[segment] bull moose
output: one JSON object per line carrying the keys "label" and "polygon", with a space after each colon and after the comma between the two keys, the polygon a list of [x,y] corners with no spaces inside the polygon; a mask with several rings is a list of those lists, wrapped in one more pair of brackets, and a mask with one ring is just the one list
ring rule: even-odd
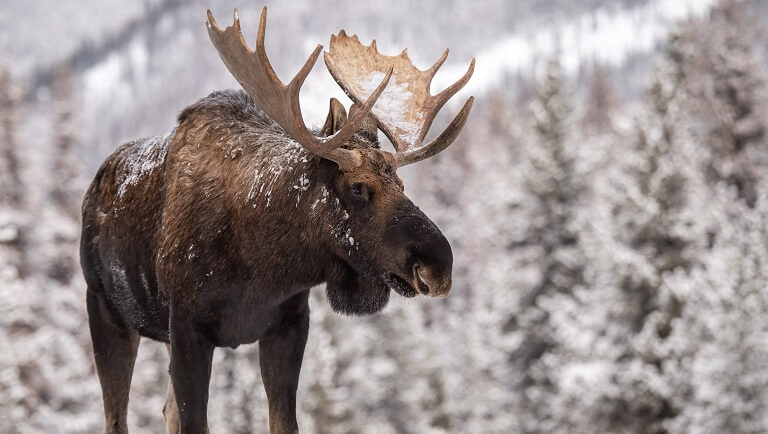
{"label": "bull moose", "polygon": [[[236,9],[233,25],[222,30],[208,10],[207,31],[223,62],[245,91],[217,91],[181,111],[176,128],[166,136],[133,141],[118,148],[101,166],[84,197],[81,263],[87,286],[87,311],[106,420],[105,433],[125,433],[129,389],[140,337],[169,343],[171,379],[163,412],[168,433],[208,433],[206,412],[213,351],[217,347],[233,347],[258,341],[261,373],[268,400],[270,433],[297,432],[296,391],[308,330],[308,289],[325,282],[327,297],[334,311],[354,315],[372,314],[384,308],[393,290],[403,296],[446,297],[451,286],[452,247],[433,222],[408,199],[395,169],[433,156],[451,144],[464,126],[474,100],[471,96],[446,129],[429,144],[421,144],[439,109],[471,78],[475,60],[461,79],[435,96],[428,92],[431,80],[448,55],[448,50],[427,71],[414,68],[405,51],[396,57],[379,54],[374,42],[364,47],[356,36],[334,35],[323,59],[333,77],[353,101],[349,116],[340,101],[333,99],[323,128],[312,132],[303,123],[298,92],[323,48],[319,44],[295,77],[286,85],[278,79],[265,53],[266,8],[262,9],[255,52],[243,41]],[[379,149],[378,129],[392,140],[396,153]]]}

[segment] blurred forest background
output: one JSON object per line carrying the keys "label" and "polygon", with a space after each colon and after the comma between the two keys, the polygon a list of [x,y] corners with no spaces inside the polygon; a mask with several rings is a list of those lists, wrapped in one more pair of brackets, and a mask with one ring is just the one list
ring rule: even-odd
{"label": "blurred forest background", "polygon": [[[768,67],[766,63],[768,1],[570,0],[406,1],[304,0],[271,3],[266,48],[283,79],[296,72],[313,47],[343,27],[391,55],[406,47],[419,67],[427,67],[449,46],[452,54],[435,82],[433,92],[458,78],[474,55],[478,62],[475,76],[456,100],[475,94],[475,108],[457,143],[438,156],[402,171],[408,193],[442,229],[455,248],[454,290],[445,301],[395,298],[381,315],[351,319],[331,313],[321,290],[313,290],[310,336],[301,376],[299,422],[305,433],[768,433]],[[181,109],[212,91],[236,86],[212,47],[204,27],[205,2],[173,0],[84,0],[74,2],[3,0],[0,15],[0,433],[100,433],[103,414],[85,314],[85,286],[78,267],[79,207],[84,189],[102,160],[123,141],[170,131]],[[265,397],[258,372],[257,345],[216,351],[209,415],[215,433],[261,433],[267,430]],[[161,343],[142,341],[131,393],[129,424],[134,433],[163,433],[161,412],[167,381],[167,354]],[[322,122],[329,96],[343,96],[319,61],[301,94],[306,119]],[[217,2],[212,12],[225,24],[233,6],[238,6],[247,41],[254,41],[261,2]],[[438,131],[459,107],[449,104],[433,129]]]}

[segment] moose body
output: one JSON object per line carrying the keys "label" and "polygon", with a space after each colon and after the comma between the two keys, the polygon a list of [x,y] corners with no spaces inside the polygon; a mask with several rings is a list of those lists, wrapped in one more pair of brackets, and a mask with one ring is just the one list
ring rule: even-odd
{"label": "moose body", "polygon": [[[107,432],[126,432],[128,392],[139,339],[143,337],[169,343],[171,380],[164,412],[168,433],[207,433],[206,413],[213,348],[259,342],[261,373],[269,402],[270,433],[297,432],[295,397],[309,322],[308,294],[311,287],[325,282],[329,302],[336,312],[368,315],[384,308],[393,290],[408,298],[417,295],[446,296],[451,284],[451,247],[435,225],[405,195],[395,169],[438,152],[454,139],[468,113],[467,105],[453,125],[454,131],[413,154],[380,151],[376,132],[383,124],[369,112],[390,75],[365,102],[355,105],[349,119],[342,105],[334,100],[324,127],[308,136],[296,131],[277,108],[281,102],[262,99],[262,94],[230,91],[214,93],[182,111],[175,129],[166,136],[131,142],[117,149],[100,168],[84,198],[81,262],[88,289],[87,304],[97,370],[102,388]],[[225,61],[229,60],[216,35],[231,36],[232,27],[211,36]],[[263,49],[264,11],[258,46]],[[337,144],[320,147],[337,139]]]}
{"label": "moose body", "polygon": [[131,142],[118,149],[100,168],[88,192],[83,207],[82,260],[91,291],[111,308],[125,326],[151,339],[169,342],[170,299],[175,297],[192,316],[199,330],[216,346],[235,346],[256,341],[280,316],[280,306],[289,299],[326,280],[332,255],[316,247],[323,228],[330,237],[331,193],[321,181],[323,161],[296,144],[242,92],[218,92],[185,111],[173,135]]}

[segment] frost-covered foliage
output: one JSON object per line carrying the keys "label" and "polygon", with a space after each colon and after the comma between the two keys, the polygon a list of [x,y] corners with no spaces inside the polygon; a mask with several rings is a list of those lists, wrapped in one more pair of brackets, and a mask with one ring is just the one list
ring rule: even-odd
{"label": "frost-covered foliage", "polygon": [[561,346],[554,334],[550,304],[571,298],[583,285],[584,256],[581,248],[576,209],[583,194],[584,186],[576,164],[578,142],[574,136],[571,96],[563,80],[559,63],[551,60],[544,78],[539,86],[539,91],[531,106],[533,114],[532,133],[523,142],[523,220],[527,227],[520,243],[511,249],[523,249],[536,277],[529,287],[520,288],[521,294],[517,307],[504,326],[510,333],[519,335],[519,343],[510,356],[515,370],[521,373],[515,389],[520,395],[520,409],[524,415],[522,422],[524,431],[551,430],[555,427],[541,422],[552,419],[559,410],[551,406],[553,394],[558,393],[552,380],[554,366],[550,363],[552,355]]}
{"label": "frost-covered foliage", "polygon": [[671,361],[666,367],[674,381],[671,396],[672,405],[680,414],[666,425],[671,431],[762,433],[768,424],[768,398],[764,391],[768,385],[768,291],[768,209],[764,194],[759,198],[753,209],[733,205],[733,198],[721,192],[711,205],[718,209],[720,235],[712,248],[702,255],[701,262],[688,276],[676,273],[667,276],[662,287],[665,293],[680,300],[681,307],[664,348]]}
{"label": "frost-covered foliage", "polygon": [[26,261],[24,244],[25,238],[24,217],[23,213],[24,203],[22,198],[23,192],[19,162],[19,147],[17,139],[18,131],[18,102],[20,90],[18,86],[6,70],[0,67],[0,253],[3,259],[0,263],[0,276],[12,277],[25,275],[26,267]]}
{"label": "frost-covered foliage", "polygon": [[[756,433],[768,431],[768,174],[765,43],[758,24],[766,3],[726,1],[705,17],[683,21],[657,58],[642,100],[627,99],[628,71],[600,65],[583,67],[591,85],[586,88],[555,61],[545,63],[540,81],[522,77],[479,94],[466,128],[448,151],[401,171],[408,193],[450,239],[454,254],[453,292],[445,301],[394,298],[384,312],[373,317],[349,318],[332,313],[320,289],[311,292],[311,324],[299,389],[299,423],[303,432],[326,433]],[[110,60],[84,79],[77,70],[60,72],[44,109],[28,120],[33,106],[21,99],[20,77],[0,74],[0,433],[90,433],[102,430],[101,396],[92,361],[83,283],[77,265],[80,197],[99,160],[123,137],[158,136],[125,174],[123,188],[133,188],[144,172],[155,169],[166,149],[162,131],[126,131],[138,125],[147,129],[172,118],[165,106],[179,107],[199,75],[180,76],[178,86],[168,86],[182,66],[187,69],[200,35],[175,34],[172,17],[192,21],[175,2],[152,1],[166,14],[152,31],[158,41],[173,37],[184,56],[169,56],[161,42],[147,51],[131,48],[132,78],[94,98],[94,86],[111,73]],[[266,399],[259,374],[257,344],[215,352],[208,417],[213,433],[267,433]],[[143,339],[136,364],[129,407],[129,427],[136,433],[163,432],[162,409],[168,383],[166,346]],[[249,200],[268,193],[273,177],[285,168],[275,167],[273,173],[254,173],[254,183],[244,188]],[[501,13],[493,19],[514,19],[512,2],[494,1]],[[298,173],[289,188],[299,196],[311,186]],[[218,59],[203,59],[202,71],[221,69]],[[296,163],[307,155],[298,147],[289,153]],[[80,111],[91,97],[90,112]],[[270,13],[288,14],[276,6]]]}
{"label": "frost-covered foliage", "polygon": [[679,79],[691,96],[691,110],[695,112],[698,123],[694,126],[698,140],[708,144],[707,176],[715,182],[724,181],[736,188],[740,197],[752,206],[759,196],[758,184],[764,182],[768,161],[765,150],[768,146],[765,123],[768,112],[768,77],[764,68],[763,52],[755,41],[759,39],[762,30],[760,18],[754,16],[754,8],[746,8],[739,0],[726,0],[721,7],[714,9],[710,20],[692,22],[685,25],[674,35],[669,47],[670,57],[677,65]]}

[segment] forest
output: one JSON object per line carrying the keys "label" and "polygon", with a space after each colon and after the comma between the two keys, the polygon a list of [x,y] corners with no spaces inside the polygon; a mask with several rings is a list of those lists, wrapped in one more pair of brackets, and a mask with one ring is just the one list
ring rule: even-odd
{"label": "forest", "polygon": [[[491,80],[480,68],[470,89],[477,101],[462,134],[447,151],[402,171],[407,193],[444,232],[454,251],[453,290],[446,300],[392,298],[384,312],[368,317],[346,317],[332,312],[320,287],[311,291],[311,325],[299,387],[299,426],[310,433],[768,433],[768,37],[765,32],[768,9],[763,1],[723,0],[674,20],[667,33],[612,63],[598,51],[575,60],[556,46],[530,62],[512,62],[519,44],[495,46],[493,67],[514,63],[515,67]],[[82,195],[102,160],[124,140],[169,132],[182,108],[218,88],[236,87],[206,39],[202,3],[152,0],[141,9],[125,6],[122,31],[67,49],[69,54],[46,63],[3,64],[18,53],[0,57],[0,349],[0,433],[90,433],[102,430],[101,394],[94,368],[78,254]],[[259,372],[257,345],[216,350],[208,416],[213,433],[267,433],[267,404]],[[162,409],[168,380],[168,355],[163,344],[143,339],[136,364],[128,409],[132,433],[163,433]],[[540,10],[515,2],[490,1],[478,8],[495,18],[466,38],[473,41],[502,28],[525,30],[560,18],[546,14],[572,2],[541,2]],[[616,20],[622,10],[634,18],[669,1],[594,1],[568,12]],[[279,38],[280,26],[273,24],[271,53],[290,48],[277,72],[290,71],[314,45]],[[445,11],[425,26],[425,44],[436,57],[462,35],[445,36]],[[302,95],[319,122],[331,93],[327,77]],[[385,48],[419,36],[414,19],[403,20],[404,35],[380,23]],[[326,26],[307,22],[313,2],[293,5],[302,17],[281,30],[287,32],[306,26],[314,35]],[[244,27],[255,28],[259,5],[240,6]],[[464,69],[475,48],[470,41],[451,54]],[[275,5],[271,23],[289,19],[292,7]],[[329,7],[354,9],[351,1],[327,1]],[[420,6],[402,6],[406,14],[422,14]],[[459,108],[448,105],[442,125]]]}

